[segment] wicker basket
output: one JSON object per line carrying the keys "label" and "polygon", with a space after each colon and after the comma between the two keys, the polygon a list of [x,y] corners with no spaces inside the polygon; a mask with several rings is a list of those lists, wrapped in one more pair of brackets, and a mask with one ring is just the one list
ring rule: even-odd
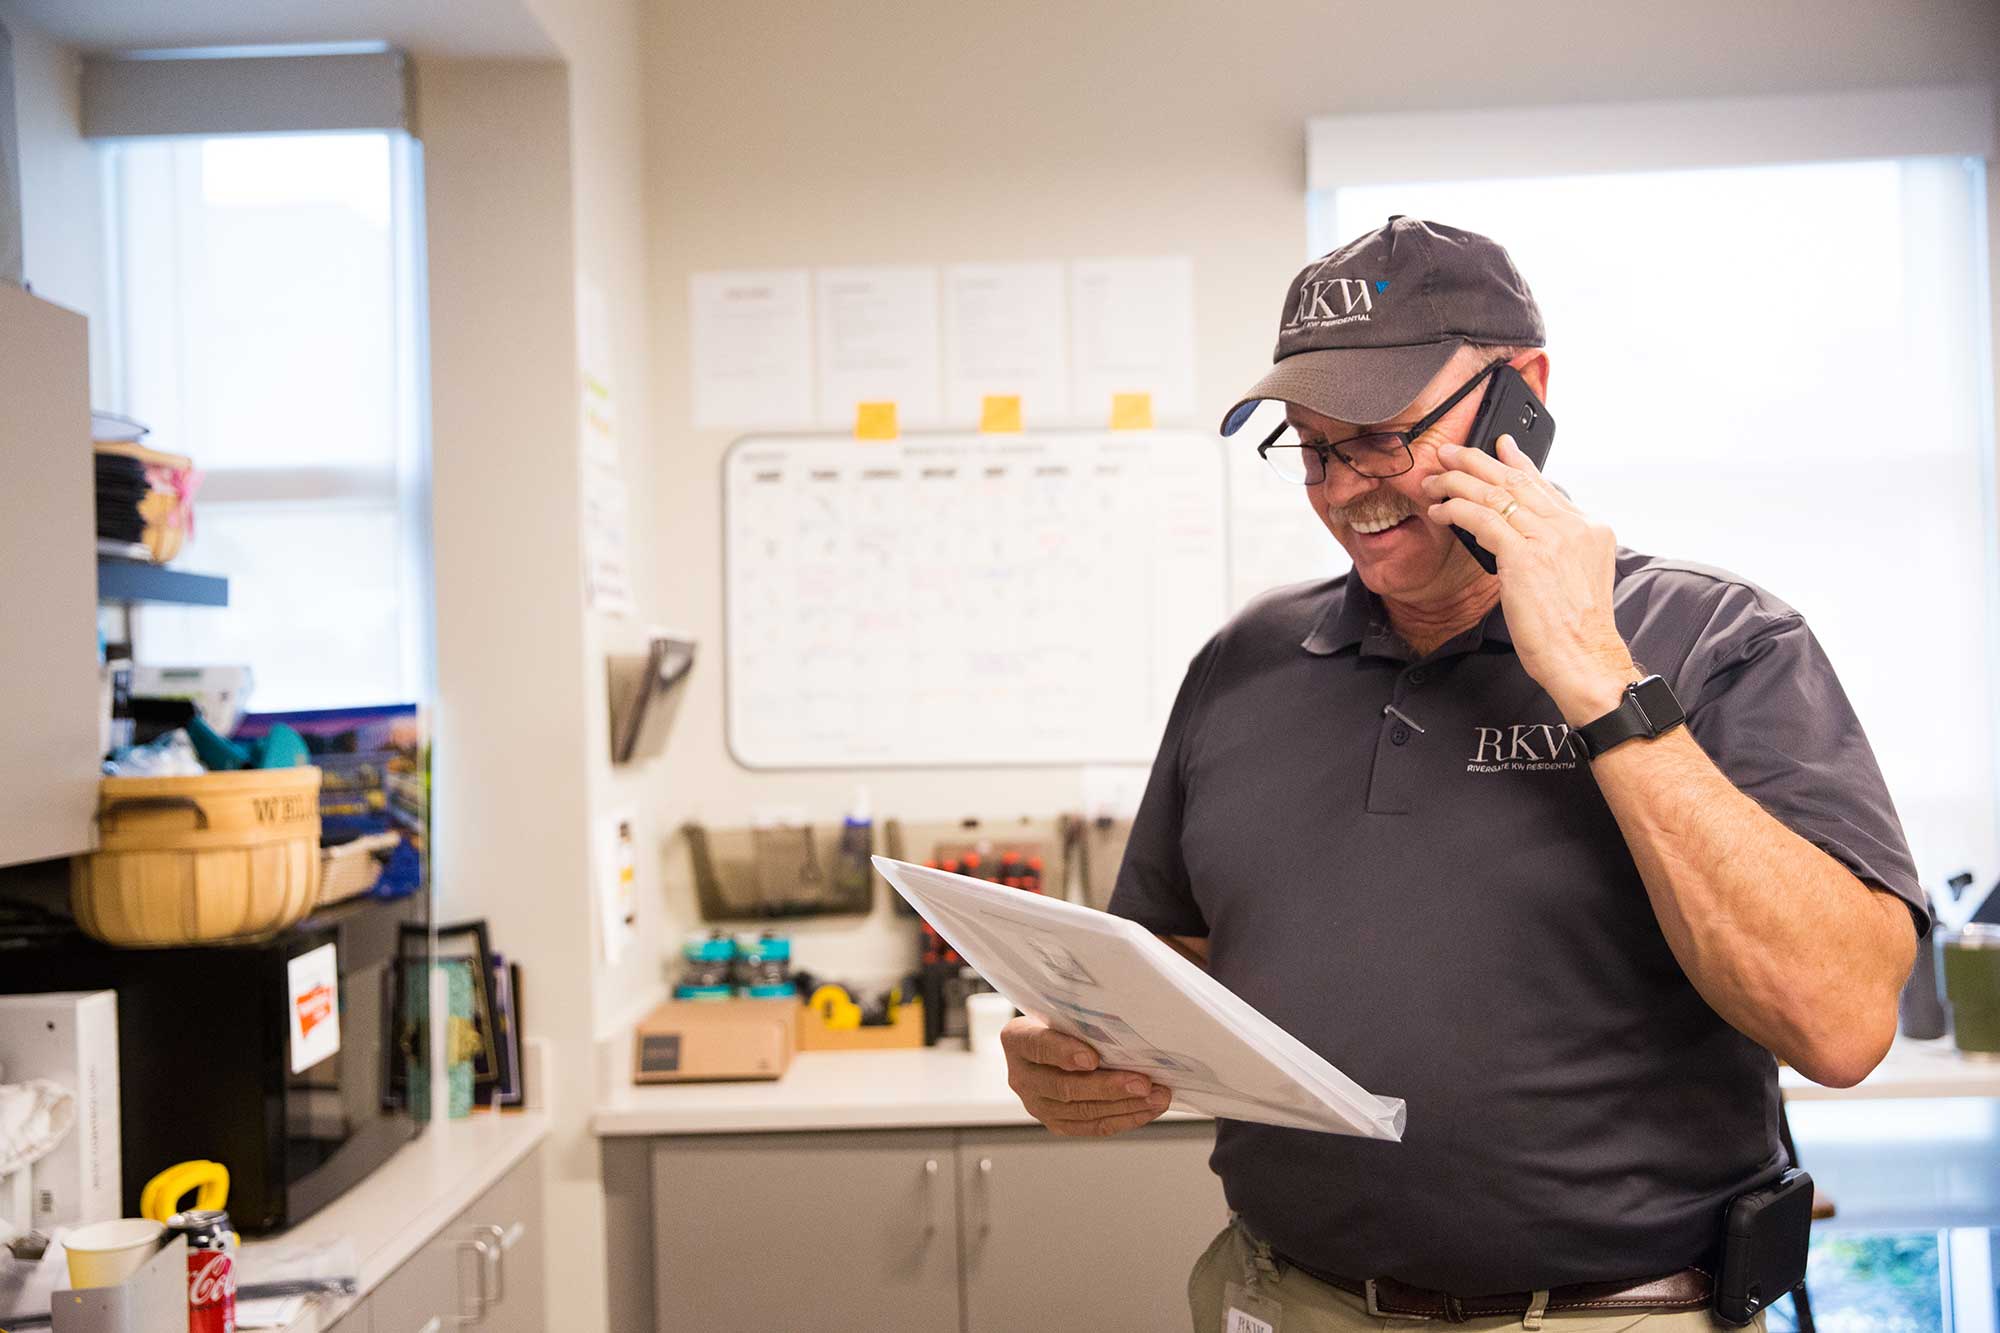
{"label": "wicker basket", "polygon": [[241,940],[270,934],[306,916],[317,903],[320,878],[318,768],[300,767],[169,778],[104,778],[100,788],[100,851],[73,859],[71,899],[79,927],[109,944],[133,947],[170,947]]}
{"label": "wicker basket", "polygon": [[338,846],[325,848],[321,853],[321,882],[317,901],[319,906],[326,906],[370,892],[382,876],[383,866],[380,858],[400,843],[402,837],[393,831],[363,836]]}

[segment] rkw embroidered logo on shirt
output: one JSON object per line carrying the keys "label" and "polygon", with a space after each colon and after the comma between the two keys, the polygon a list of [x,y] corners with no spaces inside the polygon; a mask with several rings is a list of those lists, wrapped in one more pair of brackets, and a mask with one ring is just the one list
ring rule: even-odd
{"label": "rkw embroidered logo on shirt", "polygon": [[1517,724],[1501,727],[1475,726],[1474,747],[1467,764],[1467,772],[1483,773],[1521,771],[1564,771],[1576,768],[1579,761],[1568,724]]}

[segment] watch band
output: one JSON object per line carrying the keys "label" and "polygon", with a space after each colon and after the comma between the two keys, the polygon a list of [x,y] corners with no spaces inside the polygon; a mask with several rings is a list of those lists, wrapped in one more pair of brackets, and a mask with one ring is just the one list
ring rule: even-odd
{"label": "watch band", "polygon": [[1684,723],[1685,715],[1670,687],[1661,676],[1654,674],[1629,684],[1618,707],[1605,715],[1577,729],[1573,732],[1587,759],[1593,759],[1619,744],[1637,738],[1651,739]]}

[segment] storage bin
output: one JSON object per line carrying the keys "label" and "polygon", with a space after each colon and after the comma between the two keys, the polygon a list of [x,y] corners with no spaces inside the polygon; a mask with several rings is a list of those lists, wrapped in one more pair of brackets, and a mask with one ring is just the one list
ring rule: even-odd
{"label": "storage bin", "polygon": [[172,947],[243,940],[270,934],[306,916],[316,904],[320,885],[319,769],[310,766],[161,778],[104,778],[100,783],[99,851],[72,860],[71,901],[80,928],[108,944],[132,947]]}
{"label": "storage bin", "polygon": [[1086,820],[1076,815],[1066,827],[1066,840],[1079,864],[1083,904],[1099,910],[1107,910],[1133,827],[1133,819],[1100,816]]}
{"label": "storage bin", "polygon": [[[1071,868],[1075,850],[1068,832],[1068,818],[1021,816],[1016,818],[939,820],[908,820],[892,816],[883,823],[886,856],[920,864],[962,857],[966,851],[979,851],[983,861],[980,877],[991,878],[1009,850],[1018,853],[1022,859],[1035,854],[1043,858],[1042,892],[1047,896],[1068,900]],[[905,899],[891,888],[890,893],[896,912],[907,917],[917,915]]]}
{"label": "storage bin", "polygon": [[321,853],[321,878],[317,901],[318,906],[326,906],[368,893],[373,889],[383,874],[382,858],[401,842],[401,835],[393,831],[363,836],[338,846],[325,848]]}
{"label": "storage bin", "polygon": [[798,1051],[857,1051],[895,1049],[921,1049],[924,1044],[924,1009],[921,1001],[911,1000],[899,1006],[891,1024],[842,1029],[830,1029],[810,1005],[795,1005],[795,1044]]}
{"label": "storage bin", "polygon": [[[836,875],[843,825],[836,823],[719,828],[688,822],[681,829],[702,920],[711,922],[837,915],[866,915],[871,909],[879,874],[870,867],[867,877],[843,885]],[[871,828],[870,852],[876,849],[874,832]]]}

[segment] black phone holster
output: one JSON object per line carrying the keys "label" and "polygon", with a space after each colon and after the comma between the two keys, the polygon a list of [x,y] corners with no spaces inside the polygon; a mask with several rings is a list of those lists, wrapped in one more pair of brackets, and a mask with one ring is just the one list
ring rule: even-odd
{"label": "black phone holster", "polygon": [[1768,1305],[1794,1289],[1804,1280],[1814,1191],[1810,1174],[1794,1166],[1769,1186],[1733,1198],[1727,1209],[1715,1281],[1713,1314],[1720,1321],[1738,1327],[1747,1325]]}

